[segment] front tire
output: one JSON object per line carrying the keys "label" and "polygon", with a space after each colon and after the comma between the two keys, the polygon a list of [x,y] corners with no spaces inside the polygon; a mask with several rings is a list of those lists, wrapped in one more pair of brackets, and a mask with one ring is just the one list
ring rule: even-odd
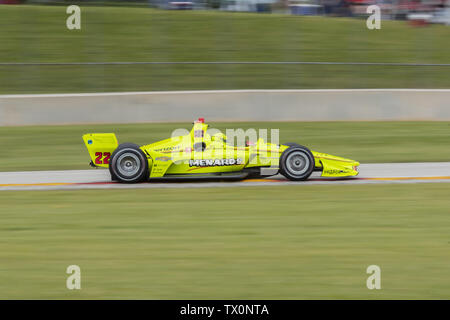
{"label": "front tire", "polygon": [[122,143],[118,147],[111,156],[111,159],[109,167],[112,179],[124,183],[137,183],[147,179],[148,177],[148,162],[144,153],[138,145],[130,143]]}
{"label": "front tire", "polygon": [[280,173],[284,176],[290,180],[297,181],[302,181],[308,179],[314,170],[315,166],[314,156],[311,151],[307,148],[303,146],[295,144],[293,144],[283,152],[280,158]]}

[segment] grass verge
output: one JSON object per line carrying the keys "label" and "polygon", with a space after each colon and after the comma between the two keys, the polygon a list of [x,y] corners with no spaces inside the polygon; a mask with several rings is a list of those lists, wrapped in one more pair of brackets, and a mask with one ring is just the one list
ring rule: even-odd
{"label": "grass verge", "polygon": [[[0,192],[0,276],[0,294],[2,299],[32,298],[59,299],[332,299],[446,299],[450,290],[449,228],[450,184],[373,185],[355,186],[281,186],[199,189],[63,191],[54,192]],[[66,290],[66,267],[73,264],[81,266],[82,290]],[[367,290],[366,285],[366,267],[374,264],[381,267],[381,290]]]}
{"label": "grass verge", "polygon": [[[66,29],[66,6],[20,6],[0,6],[0,62],[95,62],[128,61],[324,61],[357,62],[448,63],[450,28],[438,25],[415,29],[403,21],[383,21],[381,30],[368,30],[364,19],[309,17],[274,14],[270,15],[203,11],[167,11],[144,8],[82,6],[82,30],[70,30]],[[340,66],[282,65],[177,65],[90,66],[0,66],[0,93],[36,93],[169,90],[318,88],[450,88],[449,67]]]}
{"label": "grass verge", "polygon": [[[362,163],[391,162],[415,162],[450,161],[450,149],[446,146],[450,144],[450,122],[273,122],[267,123],[259,122],[243,123],[210,123],[211,127],[224,131],[228,128],[253,128],[280,129],[280,143],[294,142],[304,145],[314,150],[358,160]],[[0,127],[0,149],[2,153],[0,160],[0,171],[87,169],[90,159],[81,138],[84,133],[97,132],[115,132],[120,142],[133,142],[142,145],[158,141],[170,137],[173,130],[180,128],[190,129],[192,124],[178,123],[166,124],[91,125],[10,127]]]}

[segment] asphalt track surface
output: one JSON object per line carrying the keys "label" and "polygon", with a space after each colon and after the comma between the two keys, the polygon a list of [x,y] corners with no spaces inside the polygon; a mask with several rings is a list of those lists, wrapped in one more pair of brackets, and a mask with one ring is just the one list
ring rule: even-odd
{"label": "asphalt track surface", "polygon": [[326,178],[320,177],[320,172],[315,172],[308,181],[296,182],[290,181],[279,175],[261,179],[250,179],[234,182],[228,181],[206,182],[151,182],[135,184],[124,184],[111,182],[109,171],[104,169],[52,171],[4,172],[0,172],[0,191],[15,190],[59,190],[92,189],[141,188],[187,188],[222,187],[264,186],[283,185],[310,185],[321,184],[325,185],[342,184],[363,184],[396,183],[450,182],[450,162],[432,162],[428,163],[401,163],[379,164],[363,164],[359,166],[359,176],[349,178]]}

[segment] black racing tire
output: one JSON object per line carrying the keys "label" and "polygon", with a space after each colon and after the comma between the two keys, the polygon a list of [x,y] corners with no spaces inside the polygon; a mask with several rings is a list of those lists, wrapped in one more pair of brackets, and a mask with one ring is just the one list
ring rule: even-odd
{"label": "black racing tire", "polygon": [[315,166],[314,156],[311,151],[307,148],[303,146],[297,144],[293,144],[283,152],[280,158],[280,173],[284,176],[290,180],[297,181],[302,181],[308,179],[314,170]]}
{"label": "black racing tire", "polygon": [[302,146],[296,143],[289,142],[287,143],[282,144],[290,147],[295,147],[293,146],[297,147],[301,147]]}
{"label": "black racing tire", "polygon": [[112,180],[124,183],[137,183],[148,179],[148,162],[145,154],[138,145],[131,143],[124,143],[119,145],[117,149],[112,153],[109,168]]}

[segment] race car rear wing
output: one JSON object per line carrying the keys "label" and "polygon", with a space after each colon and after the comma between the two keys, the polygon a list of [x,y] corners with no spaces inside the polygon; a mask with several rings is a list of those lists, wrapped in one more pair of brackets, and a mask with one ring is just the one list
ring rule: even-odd
{"label": "race car rear wing", "polygon": [[111,133],[95,133],[93,134],[87,134],[83,135],[83,139],[88,151],[91,158],[91,166],[98,167],[103,167],[108,168],[109,164],[110,158],[113,152],[118,146],[118,142],[115,134]]}

